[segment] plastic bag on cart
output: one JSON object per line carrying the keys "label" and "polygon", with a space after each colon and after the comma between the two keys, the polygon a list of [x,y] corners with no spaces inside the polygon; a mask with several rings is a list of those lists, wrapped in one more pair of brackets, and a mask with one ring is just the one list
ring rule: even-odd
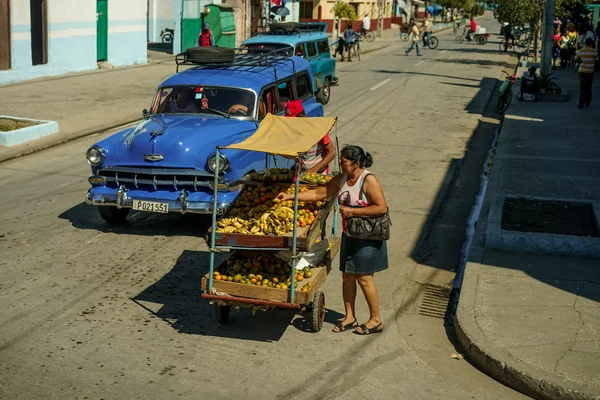
{"label": "plastic bag on cart", "polygon": [[[313,246],[310,252],[298,252],[297,257],[296,269],[300,270],[307,266],[318,266],[321,262],[331,246],[327,239],[323,239],[323,240]],[[291,268],[292,264],[292,251],[281,251],[277,253],[276,252],[276,256],[287,263]]]}

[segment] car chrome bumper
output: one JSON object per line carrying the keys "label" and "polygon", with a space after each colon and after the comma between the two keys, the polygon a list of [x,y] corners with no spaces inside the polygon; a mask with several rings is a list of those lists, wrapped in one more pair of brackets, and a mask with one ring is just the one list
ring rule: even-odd
{"label": "car chrome bumper", "polygon": [[[212,214],[213,206],[213,202],[203,202],[189,201],[187,192],[184,188],[179,195],[177,200],[165,200],[147,199],[139,197],[134,198],[127,196],[127,190],[121,188],[116,191],[116,194],[97,194],[91,193],[92,189],[88,190],[85,196],[85,202],[90,205],[97,206],[115,206],[120,209],[123,208],[133,208],[133,200],[145,200],[164,203],[168,203],[169,207],[169,212],[185,214],[187,213],[200,214]],[[220,203],[218,206],[218,214],[222,214],[228,206],[228,203]]]}

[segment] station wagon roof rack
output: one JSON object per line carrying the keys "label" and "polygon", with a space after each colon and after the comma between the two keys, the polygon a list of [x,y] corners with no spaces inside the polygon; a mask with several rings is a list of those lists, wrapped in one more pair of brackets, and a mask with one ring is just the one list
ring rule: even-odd
{"label": "station wagon roof rack", "polygon": [[261,35],[291,35],[303,33],[318,32],[326,32],[328,25],[326,22],[285,22],[281,23],[274,23],[270,24],[268,32],[262,32]]}
{"label": "station wagon roof rack", "polygon": [[286,48],[261,53],[246,49],[240,49],[212,47],[200,47],[196,48],[189,48],[185,52],[177,54],[175,58],[176,64],[176,72],[179,72],[179,65],[196,65],[197,67],[208,68],[252,67],[272,67],[277,81],[277,73],[275,64],[285,61],[291,61],[294,73],[296,72],[295,63],[292,57],[293,55],[291,50]]}

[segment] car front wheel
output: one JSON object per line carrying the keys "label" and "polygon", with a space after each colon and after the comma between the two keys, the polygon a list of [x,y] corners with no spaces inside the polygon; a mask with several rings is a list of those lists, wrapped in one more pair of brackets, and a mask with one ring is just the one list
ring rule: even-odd
{"label": "car front wheel", "polygon": [[324,83],[323,85],[317,94],[317,99],[320,103],[324,105],[328,104],[328,103],[330,99],[330,88],[331,90],[330,82],[329,78],[326,78]]}
{"label": "car front wheel", "polygon": [[98,206],[97,209],[99,214],[101,218],[110,223],[123,223],[126,219],[131,210],[132,209],[126,208],[120,209],[114,206]]}

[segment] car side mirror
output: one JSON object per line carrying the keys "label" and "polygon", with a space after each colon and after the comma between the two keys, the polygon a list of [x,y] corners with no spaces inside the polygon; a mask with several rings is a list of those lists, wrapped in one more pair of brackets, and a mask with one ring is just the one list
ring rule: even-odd
{"label": "car side mirror", "polygon": [[149,118],[147,117],[151,114],[150,113],[147,109],[143,109],[143,117],[145,118]]}

